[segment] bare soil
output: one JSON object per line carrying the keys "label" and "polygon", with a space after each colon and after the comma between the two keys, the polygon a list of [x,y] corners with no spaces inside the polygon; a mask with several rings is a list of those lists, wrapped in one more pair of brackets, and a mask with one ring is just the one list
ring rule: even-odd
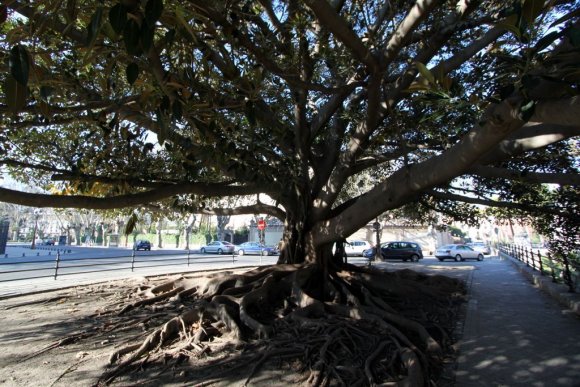
{"label": "bare soil", "polygon": [[[118,312],[135,301],[134,292],[144,286],[154,287],[168,282],[168,275],[147,278],[101,283],[0,300],[0,340],[2,344],[0,354],[0,385],[13,386],[90,386],[103,384],[103,374],[110,370],[110,355],[130,344],[142,340],[179,313],[179,309],[168,309],[153,303],[122,315]],[[300,359],[313,349],[306,345],[302,346],[305,353],[296,356],[296,342],[285,345],[282,338],[273,348],[266,340],[253,340],[240,345],[225,339],[220,343],[218,337],[210,350],[206,347],[175,347],[172,352],[157,351],[157,356],[144,356],[110,381],[110,385],[127,386],[184,386],[204,385],[227,386],[312,385],[311,372]],[[463,321],[462,305],[458,302],[442,312],[435,320],[445,322],[449,335],[436,379],[430,382],[440,386],[452,386],[456,355],[455,346]],[[377,329],[375,343],[368,342],[368,337],[376,328],[361,321],[355,322],[344,319],[328,319],[329,329],[324,332],[302,330],[294,332],[295,341],[315,342],[329,338],[328,332],[340,331],[345,333],[353,345],[375,347],[381,343],[382,333]],[[446,275],[466,281],[470,272],[469,268],[457,270],[422,266],[422,270],[432,271],[443,270]],[[189,279],[204,283],[207,279],[206,273],[195,276],[189,275]],[[364,363],[351,366],[364,367]],[[325,383],[332,386],[341,383]]]}

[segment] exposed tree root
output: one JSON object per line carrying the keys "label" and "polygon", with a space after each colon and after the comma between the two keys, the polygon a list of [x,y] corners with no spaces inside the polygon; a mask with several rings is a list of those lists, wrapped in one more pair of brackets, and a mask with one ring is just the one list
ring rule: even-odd
{"label": "exposed tree root", "polygon": [[186,278],[173,279],[161,285],[135,292],[136,299],[120,309],[119,314],[129,317],[140,309],[158,307],[153,310],[184,309],[181,313],[151,331],[142,342],[129,344],[113,353],[110,359],[111,367],[102,377],[100,383],[107,384],[134,367],[142,358],[172,360],[179,364],[183,359],[214,355],[225,349],[224,343],[228,343],[230,349],[256,353],[239,364],[249,371],[244,383],[249,385],[261,368],[274,361],[287,366],[304,376],[303,383],[307,385],[375,385],[426,386],[431,384],[441,366],[449,335],[453,328],[454,312],[464,290],[462,282],[441,276],[428,276],[409,271],[387,273],[371,268],[348,266],[325,277],[312,265],[281,265],[259,268],[246,273],[215,276],[205,283],[194,283]]}

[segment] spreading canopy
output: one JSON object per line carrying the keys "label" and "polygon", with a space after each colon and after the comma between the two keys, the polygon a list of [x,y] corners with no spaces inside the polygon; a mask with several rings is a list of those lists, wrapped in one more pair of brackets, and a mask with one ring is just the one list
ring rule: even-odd
{"label": "spreading canopy", "polygon": [[[0,146],[0,164],[16,179],[42,188],[44,193],[26,193],[0,187],[0,200],[29,206],[107,209],[153,204],[222,214],[263,213],[285,220],[289,262],[317,255],[316,248],[349,235],[383,212],[411,205],[421,211],[434,210],[457,216],[466,212],[459,203],[483,204],[558,218],[570,225],[577,213],[578,162],[578,137],[580,133],[579,65],[580,61],[580,15],[577,1],[399,1],[187,1],[151,0],[30,2],[13,0],[2,5],[2,92]],[[245,195],[259,198],[251,205],[232,208],[209,208],[210,198]],[[542,200],[531,194],[544,184]],[[259,194],[267,194],[273,201],[261,201]]]}

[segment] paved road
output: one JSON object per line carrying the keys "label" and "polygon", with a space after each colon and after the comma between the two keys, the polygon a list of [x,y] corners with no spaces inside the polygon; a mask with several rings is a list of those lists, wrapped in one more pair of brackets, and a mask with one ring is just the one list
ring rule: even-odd
{"label": "paved road", "polygon": [[[64,249],[58,246],[38,248],[32,251],[29,247],[15,246],[8,246],[5,255],[0,258],[0,298],[96,282],[163,274],[258,266],[276,263],[278,256],[263,257],[259,256],[207,255],[181,250],[168,249],[136,252],[134,260],[132,256],[132,250],[120,248],[99,248],[68,246]],[[57,255],[59,259],[59,266],[55,280],[55,269]]]}

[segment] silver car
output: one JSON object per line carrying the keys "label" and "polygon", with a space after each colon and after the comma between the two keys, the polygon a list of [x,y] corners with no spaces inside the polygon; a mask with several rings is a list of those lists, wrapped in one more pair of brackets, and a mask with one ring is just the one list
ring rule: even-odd
{"label": "silver car", "polygon": [[474,249],[474,250],[482,253],[486,255],[490,255],[491,253],[491,249],[489,245],[482,241],[476,241],[471,243],[467,243],[467,246],[469,246]]}
{"label": "silver car", "polygon": [[213,241],[206,245],[201,247],[200,250],[202,254],[209,253],[214,253],[221,254],[226,253],[233,254],[235,247],[232,243],[225,241]]}
{"label": "silver car", "polygon": [[352,240],[346,242],[344,248],[347,256],[363,256],[364,251],[373,247],[369,242],[362,240]]}
{"label": "silver car", "polygon": [[469,246],[462,244],[450,244],[438,248],[435,253],[435,257],[440,261],[447,259],[453,259],[458,262],[463,261],[467,259],[475,259],[479,261],[483,261],[484,257],[483,253],[476,251]]}

